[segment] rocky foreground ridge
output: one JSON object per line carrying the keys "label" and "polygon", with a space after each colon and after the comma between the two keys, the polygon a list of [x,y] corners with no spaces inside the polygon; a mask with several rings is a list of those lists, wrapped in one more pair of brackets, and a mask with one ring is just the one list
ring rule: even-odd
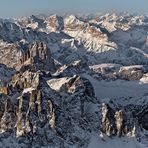
{"label": "rocky foreground ridge", "polygon": [[[146,42],[146,37],[147,21],[146,17],[138,17],[129,15],[121,16],[110,14],[89,19],[72,16],[62,17],[55,15],[46,18],[42,18],[34,16],[17,20],[0,20],[2,29],[0,32],[1,43],[0,44],[0,130],[0,147],[37,148],[41,147],[64,148],[82,147],[86,148],[107,147],[115,147],[111,141],[117,138],[116,142],[121,141],[125,147],[132,147],[144,148],[148,145],[147,141],[148,119],[148,62]],[[139,38],[134,35],[138,31]],[[129,43],[129,38],[132,39]]]}

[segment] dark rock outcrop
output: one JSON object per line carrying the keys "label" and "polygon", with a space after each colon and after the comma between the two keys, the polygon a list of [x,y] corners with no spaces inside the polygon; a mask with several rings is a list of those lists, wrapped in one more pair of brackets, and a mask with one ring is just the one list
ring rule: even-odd
{"label": "dark rock outcrop", "polygon": [[[87,136],[82,139],[83,135],[87,133],[89,135],[94,128],[97,129],[97,122],[99,122],[99,118],[94,118],[95,114],[98,114],[98,110],[91,111],[91,108],[95,107],[96,100],[92,85],[88,80],[79,76],[75,76],[64,82],[59,91],[54,91],[46,81],[45,75],[41,71],[35,72],[28,70],[24,72],[19,72],[14,75],[11,82],[8,85],[8,87],[2,89],[0,97],[0,128],[1,136],[7,138],[6,133],[8,133],[15,142],[17,146],[21,146],[25,147],[33,145],[34,147],[38,146],[42,146],[46,147],[50,145],[53,146],[58,145],[58,147],[60,142],[61,147],[64,147],[64,141],[69,141],[70,143],[74,143],[79,147],[84,146],[88,143],[83,143],[82,141],[87,139]],[[39,139],[40,136],[45,139]],[[82,133],[79,133],[80,129]],[[8,88],[9,92],[6,91]],[[47,78],[50,79],[50,77]]]}
{"label": "dark rock outcrop", "polygon": [[25,66],[23,65],[27,66],[25,65],[31,65],[34,70],[39,70],[54,71],[55,69],[54,61],[51,56],[50,50],[49,49],[46,45],[45,43],[41,42],[36,42],[30,46],[26,51],[22,52],[22,56],[20,60],[22,65]]}
{"label": "dark rock outcrop", "polygon": [[102,106],[102,132],[109,136],[114,136],[118,135],[119,136],[123,136],[127,135],[132,137],[136,136],[136,133],[138,130],[139,129],[135,127],[138,127],[138,121],[136,117],[134,116],[133,115],[130,110],[127,112],[121,110],[117,111],[113,109],[107,104],[103,103]]}

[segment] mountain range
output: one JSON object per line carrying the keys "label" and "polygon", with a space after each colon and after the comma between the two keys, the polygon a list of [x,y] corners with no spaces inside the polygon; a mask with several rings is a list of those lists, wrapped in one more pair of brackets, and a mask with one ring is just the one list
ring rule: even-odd
{"label": "mountain range", "polygon": [[0,148],[75,148],[120,148],[146,148],[148,145],[148,52],[148,16],[140,15],[134,15],[126,13],[107,13],[109,14],[83,15],[82,14],[76,15],[71,14],[63,15],[51,15],[47,16],[35,15],[14,19],[0,19]]}

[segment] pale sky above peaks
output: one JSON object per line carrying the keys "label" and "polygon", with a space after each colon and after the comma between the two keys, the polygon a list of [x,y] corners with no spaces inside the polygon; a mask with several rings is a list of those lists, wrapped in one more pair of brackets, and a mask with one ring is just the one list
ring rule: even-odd
{"label": "pale sky above peaks", "polygon": [[13,17],[27,16],[33,14],[37,14],[44,13],[42,14],[51,13],[86,13],[84,12],[91,13],[99,12],[114,11],[121,12],[125,11],[133,13],[146,14],[148,14],[148,0],[0,0],[0,17],[4,18]]}

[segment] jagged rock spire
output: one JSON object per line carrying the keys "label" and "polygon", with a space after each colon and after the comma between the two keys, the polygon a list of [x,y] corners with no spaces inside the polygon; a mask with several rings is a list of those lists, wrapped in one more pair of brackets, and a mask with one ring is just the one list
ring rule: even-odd
{"label": "jagged rock spire", "polygon": [[34,66],[36,70],[40,70],[53,71],[55,68],[54,62],[51,56],[50,50],[49,49],[45,43],[43,42],[34,42],[23,54],[22,52],[21,62],[22,66],[26,65],[30,65],[29,64]]}

